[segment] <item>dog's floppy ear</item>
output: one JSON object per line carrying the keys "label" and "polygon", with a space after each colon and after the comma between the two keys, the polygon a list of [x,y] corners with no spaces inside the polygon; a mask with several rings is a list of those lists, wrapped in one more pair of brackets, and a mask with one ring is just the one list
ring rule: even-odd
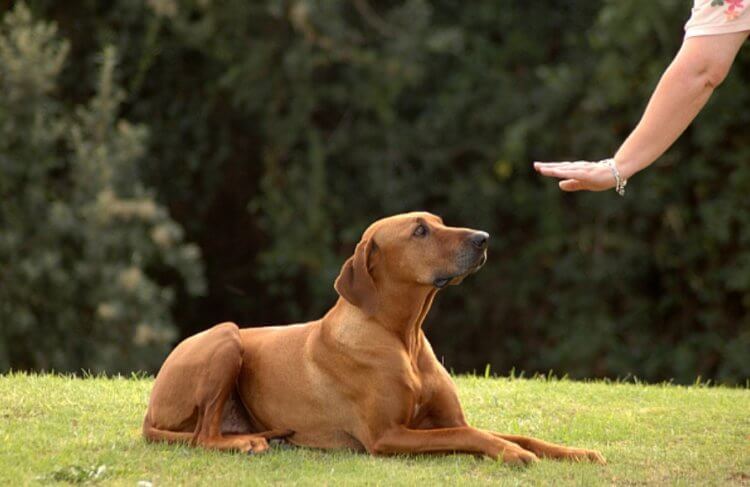
{"label": "dog's floppy ear", "polygon": [[364,239],[357,244],[354,254],[344,264],[333,286],[340,296],[369,315],[376,315],[379,305],[379,298],[376,286],[369,268],[371,253],[377,250],[377,246],[372,239]]}

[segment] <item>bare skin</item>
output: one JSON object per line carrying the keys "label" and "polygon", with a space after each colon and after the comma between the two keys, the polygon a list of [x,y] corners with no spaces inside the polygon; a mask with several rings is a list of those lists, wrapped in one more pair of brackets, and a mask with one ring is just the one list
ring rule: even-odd
{"label": "bare skin", "polygon": [[[618,170],[623,178],[628,179],[657,160],[679,137],[692,122],[705,105],[713,92],[725,79],[738,52],[750,33],[746,31],[731,34],[691,37],[686,39],[675,58],[660,80],[639,123],[618,150],[614,157]],[[589,161],[534,163],[534,169],[544,176],[560,179],[559,186],[562,191],[603,191],[615,187],[615,181],[611,169],[605,165]]]}

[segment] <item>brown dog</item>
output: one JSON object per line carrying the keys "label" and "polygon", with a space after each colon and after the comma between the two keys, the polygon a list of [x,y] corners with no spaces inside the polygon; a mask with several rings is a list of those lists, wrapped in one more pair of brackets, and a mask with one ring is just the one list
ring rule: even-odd
{"label": "brown dog", "polygon": [[182,441],[209,448],[259,452],[268,449],[268,438],[285,437],[294,444],[322,448],[348,448],[378,454],[458,452],[483,455],[513,463],[529,464],[540,457],[605,462],[596,451],[563,447],[531,438],[484,431],[467,425],[452,379],[435,356],[421,326],[438,290],[449,284],[456,284],[485,264],[488,233],[445,226],[439,217],[422,212],[399,215],[374,222],[365,232],[354,253],[343,266],[334,286],[341,298],[321,320],[296,325],[241,329],[232,323],[224,323],[182,341],[168,357],[156,378],[143,426],[144,437],[154,441]]}

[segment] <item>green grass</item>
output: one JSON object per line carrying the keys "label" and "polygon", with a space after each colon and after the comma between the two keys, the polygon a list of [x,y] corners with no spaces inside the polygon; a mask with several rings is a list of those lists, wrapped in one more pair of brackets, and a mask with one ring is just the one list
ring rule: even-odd
{"label": "green grass", "polygon": [[613,484],[750,485],[750,390],[717,387],[590,383],[561,380],[460,377],[456,379],[468,418],[476,426],[500,431],[526,434],[561,443],[600,450],[610,461],[606,466],[545,461],[526,469],[509,467],[498,462],[463,455],[375,458],[362,454],[277,447],[264,455],[253,456],[197,450],[182,446],[145,444],[139,433],[152,379],[96,378],[80,379],[50,375],[0,374],[0,485],[72,482],[135,486],[142,479],[155,485],[236,485],[269,484],[328,485],[338,484],[415,485],[499,484],[504,485],[609,485]]}

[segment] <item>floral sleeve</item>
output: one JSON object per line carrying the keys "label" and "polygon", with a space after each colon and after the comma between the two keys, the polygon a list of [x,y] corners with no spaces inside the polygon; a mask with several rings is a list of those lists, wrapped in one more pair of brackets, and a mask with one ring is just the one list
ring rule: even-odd
{"label": "floral sleeve", "polygon": [[695,0],[691,17],[685,26],[686,37],[725,34],[746,31],[750,31],[750,9],[746,8],[746,2],[750,0]]}
{"label": "floral sleeve", "polygon": [[727,21],[736,20],[740,15],[744,9],[743,0],[711,0],[711,7],[727,7],[724,11],[725,16]]}

